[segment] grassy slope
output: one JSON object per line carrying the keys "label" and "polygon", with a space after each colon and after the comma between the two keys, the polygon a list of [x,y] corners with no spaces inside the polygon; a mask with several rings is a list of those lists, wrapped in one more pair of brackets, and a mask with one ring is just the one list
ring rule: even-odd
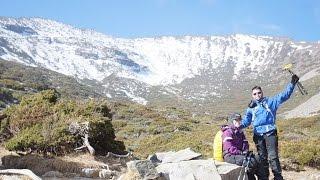
{"label": "grassy slope", "polygon": [[[205,116],[192,118],[187,112],[174,108],[153,109],[134,104],[119,104],[115,109],[113,121],[113,125],[116,131],[116,135],[118,139],[124,141],[126,147],[134,150],[135,155],[145,158],[150,154],[157,152],[175,150],[175,151],[190,147],[194,150],[201,153],[206,157],[212,157],[212,145],[214,136],[220,126],[225,123],[223,119],[214,119],[209,116]],[[315,117],[284,120],[278,120],[280,154],[282,158],[288,158],[292,161],[302,165],[308,165],[316,167],[320,167],[320,135],[317,134],[320,127],[320,115]],[[252,139],[252,134],[251,129],[247,129],[247,136],[250,142],[252,151],[255,149]]]}
{"label": "grassy slope", "polygon": [[38,68],[26,66],[18,63],[7,61],[0,59],[0,88],[9,89],[15,97],[19,98],[25,94],[30,94],[42,90],[54,88],[64,97],[73,98],[78,98],[85,99],[89,97],[103,97],[97,93],[91,88],[87,86],[83,85],[78,82],[72,77],[66,76],[47,69],[42,68]]}
{"label": "grassy slope", "polygon": [[[210,115],[198,115],[193,117],[189,111],[185,111],[178,108],[165,106],[147,107],[132,103],[128,103],[110,102],[109,105],[114,114],[112,123],[116,133],[117,139],[123,141],[128,149],[132,149],[137,156],[141,157],[145,157],[155,152],[174,150],[178,150],[189,147],[196,151],[201,153],[206,157],[210,157],[212,153],[212,144],[214,135],[221,125],[224,123],[223,118],[215,118]],[[22,97],[26,93],[25,89],[31,89],[40,90],[52,87],[62,87],[57,90],[63,93],[64,97],[75,98],[83,98],[96,95],[93,91],[78,83],[74,79],[46,70],[40,70],[30,67],[23,66],[19,64],[0,60],[0,84],[11,92],[17,98]],[[280,133],[280,149],[281,157],[291,158],[292,160],[300,163],[319,167],[320,162],[319,135],[316,134],[319,127],[319,116],[314,118],[298,119],[294,119],[278,122]],[[282,109],[286,109],[307,98],[296,93]],[[316,82],[320,81],[317,77],[306,82],[305,86],[313,93],[317,90]],[[240,105],[247,104],[243,101],[238,101],[233,103],[234,106],[243,109]],[[267,90],[271,95],[281,89]],[[248,130],[248,138],[251,142],[252,133]],[[230,107],[219,103],[219,107],[229,108]],[[244,96],[245,92],[240,95]],[[250,146],[254,149],[254,145]],[[218,115],[224,115],[223,113]]]}

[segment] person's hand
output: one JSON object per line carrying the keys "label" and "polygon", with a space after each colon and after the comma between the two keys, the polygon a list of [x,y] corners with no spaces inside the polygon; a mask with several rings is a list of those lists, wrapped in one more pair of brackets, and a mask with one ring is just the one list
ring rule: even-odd
{"label": "person's hand", "polygon": [[253,155],[253,151],[244,151],[243,150],[242,155],[249,156],[251,157]]}
{"label": "person's hand", "polygon": [[241,154],[246,156],[248,153],[248,151],[243,151]]}
{"label": "person's hand", "polygon": [[253,100],[252,99],[248,105],[249,108],[253,108],[257,106],[256,102]]}
{"label": "person's hand", "polygon": [[295,74],[293,76],[292,74],[291,82],[294,86],[299,80],[299,77]]}

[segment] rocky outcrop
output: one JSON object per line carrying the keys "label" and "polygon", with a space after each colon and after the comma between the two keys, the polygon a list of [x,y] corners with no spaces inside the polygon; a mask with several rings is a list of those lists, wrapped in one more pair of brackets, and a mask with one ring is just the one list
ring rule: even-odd
{"label": "rocky outcrop", "polygon": [[172,152],[157,153],[153,155],[149,156],[148,160],[141,160],[131,161],[127,163],[128,170],[127,173],[120,177],[121,180],[146,179],[150,179],[181,180],[209,180],[213,179],[218,180],[230,180],[237,179],[240,171],[241,167],[236,165],[223,162],[215,161],[211,159],[201,159],[201,154],[194,152],[188,148],[177,152]]}
{"label": "rocky outcrop", "polygon": [[131,161],[127,163],[127,167],[128,169],[127,173],[126,173],[119,178],[121,180],[129,180],[148,179],[158,180],[165,179],[162,175],[162,174],[157,172],[155,164],[154,164],[149,160],[134,160],[136,161]]}

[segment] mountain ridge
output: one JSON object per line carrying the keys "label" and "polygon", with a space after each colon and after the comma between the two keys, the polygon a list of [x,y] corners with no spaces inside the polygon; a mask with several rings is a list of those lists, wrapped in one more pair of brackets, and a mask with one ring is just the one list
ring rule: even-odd
{"label": "mountain ridge", "polygon": [[[236,105],[229,110],[244,108],[242,101],[248,97],[244,93],[250,88],[253,81],[260,83],[268,89],[270,85],[275,85],[275,89],[282,87],[287,76],[282,70],[283,63],[295,63],[295,70],[300,76],[320,67],[320,62],[316,60],[320,57],[320,43],[295,42],[290,39],[264,36],[242,35],[238,34],[227,36],[202,36],[196,37],[192,36],[145,38],[128,39],[111,37],[91,30],[84,30],[51,20],[38,18],[24,18],[18,19],[1,17],[0,22],[0,57],[6,60],[16,61],[31,66],[43,67],[67,75],[71,75],[84,84],[94,86],[96,91],[114,99],[125,99],[144,104],[157,104],[161,103],[168,104],[177,103],[176,106],[185,106],[189,109],[195,108],[205,113],[208,109],[202,106],[218,107],[220,101],[230,98],[229,104],[234,99],[239,99],[240,106]],[[246,97],[238,97],[234,93],[242,94]]]}

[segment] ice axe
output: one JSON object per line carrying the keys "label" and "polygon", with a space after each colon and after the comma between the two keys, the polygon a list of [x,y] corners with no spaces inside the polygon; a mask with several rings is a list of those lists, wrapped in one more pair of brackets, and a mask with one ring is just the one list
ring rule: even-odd
{"label": "ice axe", "polygon": [[[300,82],[298,80],[297,85],[299,90],[302,95],[306,95],[308,94],[306,90]],[[295,73],[293,73],[291,69],[292,69],[293,65],[291,62],[290,64],[286,64],[283,68],[283,69],[288,71],[291,75],[295,75]]]}

